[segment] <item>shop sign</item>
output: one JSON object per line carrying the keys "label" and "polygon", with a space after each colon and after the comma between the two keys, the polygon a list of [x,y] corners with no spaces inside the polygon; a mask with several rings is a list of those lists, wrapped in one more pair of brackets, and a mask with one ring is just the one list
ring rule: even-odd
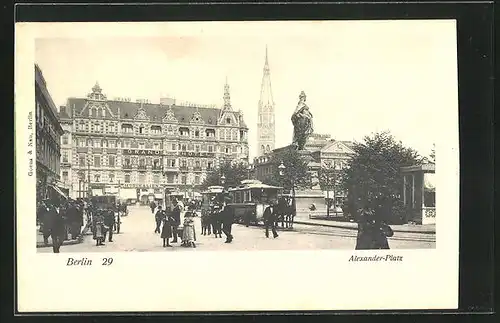
{"label": "shop sign", "polygon": [[198,157],[211,158],[215,157],[215,155],[214,153],[206,152],[191,152],[181,151],[180,154],[180,156],[185,157]]}
{"label": "shop sign", "polygon": [[144,155],[155,156],[159,156],[163,155],[163,152],[160,150],[154,150],[136,149],[123,149],[122,152],[125,155]]}

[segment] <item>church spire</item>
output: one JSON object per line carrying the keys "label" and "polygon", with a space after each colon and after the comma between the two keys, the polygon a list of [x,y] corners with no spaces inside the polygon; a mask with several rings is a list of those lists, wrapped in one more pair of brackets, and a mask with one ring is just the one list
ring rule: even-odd
{"label": "church spire", "polygon": [[258,122],[257,127],[258,131],[258,150],[259,156],[269,152],[275,148],[275,123],[274,110],[275,110],[272,92],[268,54],[268,49],[266,44],[265,55],[265,59],[261,87],[260,98],[258,106]]}

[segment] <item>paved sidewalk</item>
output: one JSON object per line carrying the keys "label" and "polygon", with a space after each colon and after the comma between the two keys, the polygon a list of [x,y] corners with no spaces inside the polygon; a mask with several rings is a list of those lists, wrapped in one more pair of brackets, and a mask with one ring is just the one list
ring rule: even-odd
{"label": "paved sidewalk", "polygon": [[[303,218],[295,218],[294,223],[302,224],[319,226],[332,227],[357,230],[357,223],[353,222],[349,222],[330,220],[311,219]],[[390,225],[393,231],[399,232],[421,233],[426,234],[435,234],[436,232],[435,224],[414,225],[410,224],[406,224],[404,225]]]}
{"label": "paved sidewalk", "polygon": [[[39,230],[37,227],[36,232],[36,238],[37,236],[36,247],[39,248],[52,247],[52,239],[49,237],[47,246],[44,244],[43,235]],[[71,245],[78,244],[83,242],[83,235],[78,239],[71,239],[64,241],[63,242],[63,246],[67,245]]]}

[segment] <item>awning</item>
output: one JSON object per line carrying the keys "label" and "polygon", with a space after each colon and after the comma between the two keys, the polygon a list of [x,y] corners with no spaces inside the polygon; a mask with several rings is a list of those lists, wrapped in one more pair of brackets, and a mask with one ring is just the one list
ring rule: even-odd
{"label": "awning", "polygon": [[49,184],[48,187],[50,187],[59,195],[63,198],[67,200],[68,198],[66,194],[58,187],[54,185]]}

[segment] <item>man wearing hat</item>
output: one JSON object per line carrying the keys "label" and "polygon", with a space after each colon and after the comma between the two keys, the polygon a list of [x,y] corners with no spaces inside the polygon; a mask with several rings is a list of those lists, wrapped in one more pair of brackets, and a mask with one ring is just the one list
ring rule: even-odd
{"label": "man wearing hat", "polygon": [[267,206],[265,210],[263,215],[265,227],[265,234],[268,239],[269,237],[269,228],[271,228],[273,235],[274,238],[277,238],[278,236],[275,225],[277,220],[276,204],[275,200],[271,201],[269,206]]}

